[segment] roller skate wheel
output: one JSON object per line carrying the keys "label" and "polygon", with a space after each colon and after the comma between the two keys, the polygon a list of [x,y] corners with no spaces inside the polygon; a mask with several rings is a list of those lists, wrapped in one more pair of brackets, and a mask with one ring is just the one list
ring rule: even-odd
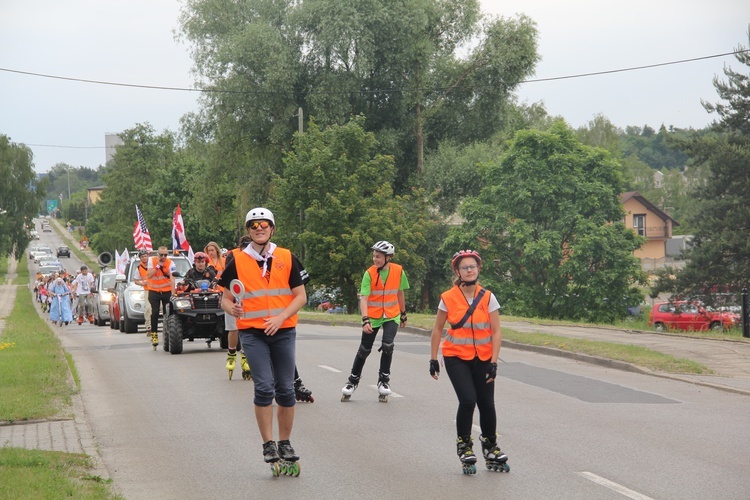
{"label": "roller skate wheel", "polygon": [[387,403],[388,401],[388,395],[379,395],[379,402],[383,403]]}
{"label": "roller skate wheel", "polygon": [[476,465],[474,464],[464,464],[462,468],[463,474],[467,475],[471,475],[476,474]]}
{"label": "roller skate wheel", "polygon": [[341,402],[346,402],[350,401],[351,395],[348,395],[342,394],[341,398]]}
{"label": "roller skate wheel", "polygon": [[233,374],[233,371],[230,370],[229,372],[228,370],[228,378],[231,382]]}
{"label": "roller skate wheel", "polygon": [[273,462],[269,465],[271,465],[271,469],[273,477],[279,477],[281,470],[279,465],[277,462]]}

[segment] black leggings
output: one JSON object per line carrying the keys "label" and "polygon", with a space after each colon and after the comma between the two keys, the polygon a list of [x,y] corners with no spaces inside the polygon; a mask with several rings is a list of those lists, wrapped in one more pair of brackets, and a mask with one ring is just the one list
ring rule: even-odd
{"label": "black leggings", "polygon": [[[395,337],[398,331],[399,325],[394,321],[387,321],[382,324],[383,333],[381,347],[380,374],[390,375],[390,370]],[[373,334],[368,334],[363,331],[362,334],[360,347],[353,363],[352,374],[357,377],[361,376],[365,361],[372,349],[378,332],[381,327],[373,328]]]}
{"label": "black leggings", "polygon": [[495,382],[486,383],[486,377],[491,361],[482,361],[477,357],[469,361],[454,357],[444,357],[445,369],[455,390],[459,403],[456,418],[456,424],[457,436],[463,437],[472,435],[474,407],[479,409],[481,434],[486,437],[495,437],[497,421],[494,400],[494,392]]}

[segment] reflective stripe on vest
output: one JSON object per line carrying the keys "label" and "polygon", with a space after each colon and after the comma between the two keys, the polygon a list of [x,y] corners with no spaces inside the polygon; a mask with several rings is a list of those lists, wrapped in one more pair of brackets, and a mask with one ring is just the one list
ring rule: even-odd
{"label": "reflective stripe on vest", "polygon": [[[160,270],[156,269],[156,273],[152,278],[148,278],[148,289],[157,292],[171,292],[171,283],[169,273],[169,269],[171,268],[172,262],[168,257]],[[158,264],[158,257],[151,257],[152,267],[155,269]],[[166,269],[167,274],[164,274],[164,269]]]}
{"label": "reflective stripe on vest", "polygon": [[[477,357],[484,361],[490,359],[492,355],[492,334],[489,310],[490,293],[485,293],[475,309],[472,315],[461,328],[449,330],[443,342],[442,349],[443,356],[452,356],[467,360]],[[442,294],[441,298],[448,309],[447,320],[449,324],[458,324],[468,310],[470,305],[458,285]],[[475,292],[475,298],[481,288],[477,284]]]}
{"label": "reflective stripe on vest", "polygon": [[371,266],[368,270],[371,279],[370,288],[370,294],[367,299],[367,304],[368,308],[367,315],[372,318],[394,318],[400,315],[400,309],[398,301],[398,293],[400,288],[402,276],[402,266],[390,262],[388,276],[385,283],[382,282],[376,266]]}
{"label": "reflective stripe on vest", "polygon": [[[276,247],[271,263],[270,273],[265,277],[261,276],[262,270],[257,261],[239,249],[233,250],[238,279],[243,283],[246,291],[240,298],[243,308],[243,315],[237,318],[237,325],[239,329],[255,328],[264,329],[264,323],[266,319],[280,314],[293,301],[293,295],[289,283],[292,267],[292,253],[287,249]],[[296,314],[282,322],[281,328],[288,328],[296,326],[297,322]]]}

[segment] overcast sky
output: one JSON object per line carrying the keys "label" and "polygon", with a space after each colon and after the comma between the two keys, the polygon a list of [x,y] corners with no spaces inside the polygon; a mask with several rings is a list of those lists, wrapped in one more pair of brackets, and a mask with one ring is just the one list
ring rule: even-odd
{"label": "overcast sky", "polygon": [[[178,87],[193,87],[192,65],[187,46],[174,39],[181,2],[165,0],[0,0],[0,68],[13,70],[111,82]],[[539,52],[542,59],[533,78],[548,78],[641,66],[731,52],[739,45],[748,46],[747,28],[750,21],[750,0],[481,0],[483,11],[508,17],[523,12],[536,21],[539,32]],[[178,132],[180,116],[197,108],[197,93],[116,87],[36,77],[0,70],[0,133],[31,147],[37,172],[44,172],[58,162],[95,168],[104,162],[104,135],[121,131],[147,121],[159,132],[168,129]],[[704,111],[699,100],[716,101],[712,80],[728,64],[741,71],[748,71],[731,56],[651,69],[582,78],[522,84],[518,97],[527,102],[544,101],[549,114],[561,115],[576,128],[602,113],[618,126],[640,125],[702,128],[715,118]]]}

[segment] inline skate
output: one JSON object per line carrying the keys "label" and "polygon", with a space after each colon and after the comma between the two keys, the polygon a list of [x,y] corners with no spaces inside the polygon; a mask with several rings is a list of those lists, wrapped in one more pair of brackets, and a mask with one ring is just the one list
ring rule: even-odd
{"label": "inline skate", "polygon": [[480,436],[480,440],[484,457],[486,462],[486,469],[497,472],[509,472],[510,468],[507,462],[508,458],[506,454],[502,452],[497,444],[496,435],[492,438],[485,438],[484,436]]}
{"label": "inline skate", "polygon": [[301,469],[298,461],[299,457],[295,452],[291,445],[289,440],[282,440],[277,442],[278,448],[278,454],[280,458],[279,464],[280,468],[280,474],[289,476],[298,477]]}
{"label": "inline skate", "polygon": [[228,374],[229,380],[232,380],[232,378],[236,363],[236,352],[228,352],[228,355],[226,365],[226,369],[228,370]]}
{"label": "inline skate", "polygon": [[244,353],[243,351],[241,354],[241,364],[242,374],[243,380],[250,380],[252,379],[252,375],[250,366]]}
{"label": "inline skate", "polygon": [[154,351],[156,351],[158,346],[158,333],[155,331],[151,333],[151,343]]}
{"label": "inline skate", "polygon": [[278,452],[277,446],[275,442],[271,440],[263,444],[263,457],[265,462],[270,464],[272,473],[274,477],[278,477],[280,473],[280,467],[278,463],[280,459]]}
{"label": "inline skate", "polygon": [[352,374],[349,378],[347,383],[342,390],[342,394],[341,401],[344,402],[348,402],[358,386],[359,380],[361,378]]}
{"label": "inline skate", "polygon": [[464,437],[458,437],[457,442],[457,453],[462,464],[462,470],[464,475],[476,474],[476,466],[477,458],[472,448],[473,442],[470,436],[466,436]]}
{"label": "inline skate", "polygon": [[392,392],[390,388],[389,383],[390,379],[389,374],[380,373],[379,376],[378,386],[379,398],[379,402],[386,403],[388,402],[388,397]]}
{"label": "inline skate", "polygon": [[303,402],[308,402],[313,403],[314,399],[310,390],[306,388],[302,382],[301,378],[296,378],[294,382],[295,396],[296,401]]}

